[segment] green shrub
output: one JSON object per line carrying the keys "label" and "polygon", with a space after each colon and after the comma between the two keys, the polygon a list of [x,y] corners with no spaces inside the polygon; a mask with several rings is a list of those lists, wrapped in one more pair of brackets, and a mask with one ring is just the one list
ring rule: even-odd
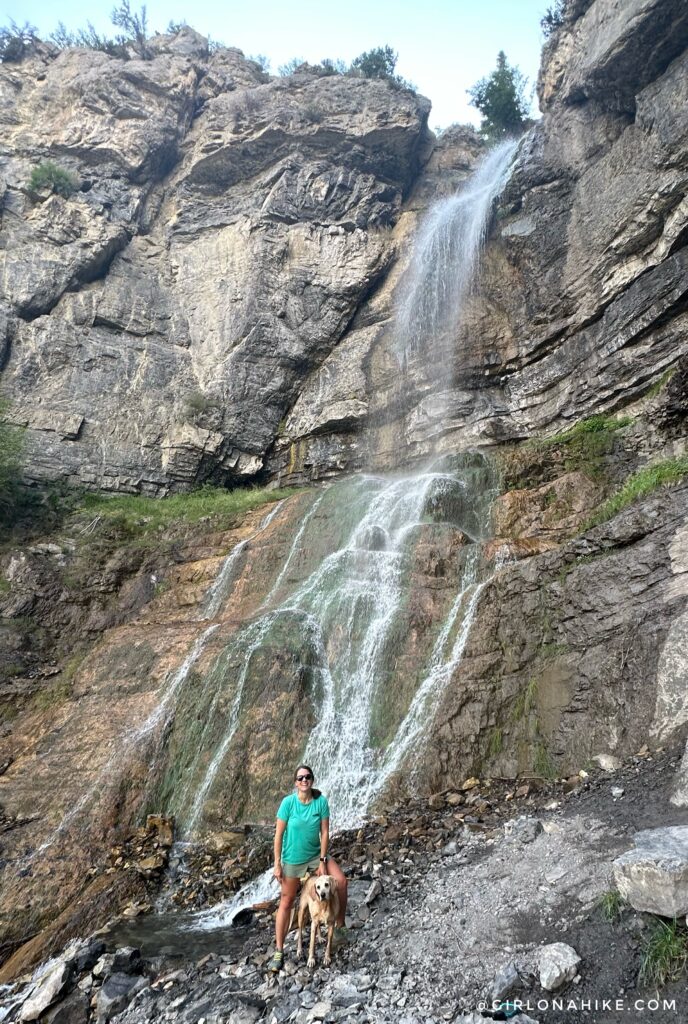
{"label": "green shrub", "polygon": [[574,444],[583,439],[588,439],[590,435],[595,435],[612,433],[634,422],[632,417],[607,417],[603,415],[595,415],[577,423],[566,430],[546,438],[538,439],[527,443],[543,449],[548,447]]}
{"label": "green shrub", "polygon": [[567,5],[567,0],[555,0],[554,4],[548,7],[544,15],[541,19],[540,24],[543,33],[546,39],[563,24]]}
{"label": "green shrub", "polygon": [[349,74],[366,78],[385,80],[399,87],[415,91],[415,86],[395,73],[398,55],[390,46],[386,45],[363,52],[353,60],[349,70]]}
{"label": "green shrub", "polygon": [[49,187],[51,191],[64,197],[68,197],[76,191],[79,184],[74,175],[50,161],[45,161],[33,168],[29,182],[29,187],[33,192]]}
{"label": "green shrub", "polygon": [[676,920],[669,922],[657,918],[654,928],[645,942],[641,957],[641,965],[639,979],[641,985],[660,989],[668,982],[677,980],[688,966],[688,935],[683,927],[679,926]]}
{"label": "green shrub", "polygon": [[639,470],[630,477],[619,491],[605,502],[591,519],[585,524],[587,528],[606,522],[635,501],[650,494],[659,488],[673,485],[681,482],[688,473],[688,455],[665,459]]}
{"label": "green shrub", "polygon": [[278,75],[282,77],[287,77],[291,75],[306,61],[301,57],[294,57],[283,64],[278,66]]}
{"label": "green shrub", "polygon": [[218,407],[218,403],[216,400],[209,398],[199,391],[195,391],[188,394],[184,399],[186,414],[190,417],[194,417],[210,410]]}
{"label": "green shrub", "polygon": [[27,22],[22,26],[17,25],[14,20],[10,20],[9,26],[0,28],[0,63],[19,62],[33,50],[38,39],[36,28]]}

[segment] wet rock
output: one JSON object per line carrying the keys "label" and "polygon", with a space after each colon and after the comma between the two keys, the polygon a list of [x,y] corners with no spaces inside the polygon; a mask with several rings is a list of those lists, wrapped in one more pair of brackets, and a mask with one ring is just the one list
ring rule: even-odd
{"label": "wet rock", "polygon": [[133,947],[120,947],[114,952],[112,962],[111,971],[118,973],[134,973],[140,970],[142,965],[140,949]]}
{"label": "wet rock", "polygon": [[86,1024],[89,1018],[89,998],[85,992],[76,989],[56,1006],[48,1011],[44,1019],[46,1024]]}
{"label": "wet rock", "polygon": [[537,961],[541,986],[548,991],[554,991],[576,976],[581,959],[572,947],[564,943],[555,943],[540,948],[537,953]]}
{"label": "wet rock", "polygon": [[519,974],[516,968],[513,964],[508,964],[501,968],[493,980],[489,992],[489,1002],[502,1001],[523,985]]}
{"label": "wet rock", "polygon": [[68,984],[71,973],[69,965],[62,961],[58,961],[55,965],[48,969],[38,981],[31,996],[23,1005],[19,1014],[19,1021],[36,1021],[46,1009],[57,1000]]}
{"label": "wet rock", "polygon": [[688,914],[688,826],[671,826],[669,827],[644,830],[634,836],[634,848],[616,859],[613,865],[615,882],[620,892],[636,910],[657,914],[671,918]]}
{"label": "wet rock", "polygon": [[143,978],[138,978],[122,973],[113,973],[105,981],[98,993],[96,999],[97,1024],[104,1024],[125,1007],[137,992],[148,986],[148,981]]}

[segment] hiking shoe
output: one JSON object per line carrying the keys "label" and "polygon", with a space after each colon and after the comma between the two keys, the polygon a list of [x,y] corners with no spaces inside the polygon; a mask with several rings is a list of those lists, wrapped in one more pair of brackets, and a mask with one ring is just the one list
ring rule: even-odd
{"label": "hiking shoe", "polygon": [[284,967],[284,956],[283,951],[276,950],[268,965],[268,970],[274,973],[278,973]]}

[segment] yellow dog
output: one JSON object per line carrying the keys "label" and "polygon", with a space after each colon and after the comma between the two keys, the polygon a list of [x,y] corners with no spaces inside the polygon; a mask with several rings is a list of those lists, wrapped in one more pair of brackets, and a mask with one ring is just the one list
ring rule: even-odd
{"label": "yellow dog", "polygon": [[331,962],[331,946],[335,924],[339,911],[339,897],[335,877],[328,875],[311,876],[304,885],[299,904],[298,923],[297,958],[302,957],[302,932],[307,908],[311,919],[311,930],[309,950],[308,967],[312,969],[315,965],[315,946],[319,927],[324,924],[327,928],[327,940],[323,964],[328,967]]}

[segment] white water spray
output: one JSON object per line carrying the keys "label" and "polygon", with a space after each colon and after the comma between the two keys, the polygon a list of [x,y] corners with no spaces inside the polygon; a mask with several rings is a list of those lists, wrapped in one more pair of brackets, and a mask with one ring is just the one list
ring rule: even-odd
{"label": "white water spray", "polygon": [[400,282],[403,295],[398,305],[396,324],[396,347],[400,355],[409,356],[419,349],[435,347],[444,332],[455,327],[460,318],[462,305],[475,283],[479,257],[489,224],[493,201],[500,194],[507,180],[510,165],[517,143],[509,140],[491,150],[457,194],[435,204],[428,212],[414,241],[413,257],[409,269]]}

